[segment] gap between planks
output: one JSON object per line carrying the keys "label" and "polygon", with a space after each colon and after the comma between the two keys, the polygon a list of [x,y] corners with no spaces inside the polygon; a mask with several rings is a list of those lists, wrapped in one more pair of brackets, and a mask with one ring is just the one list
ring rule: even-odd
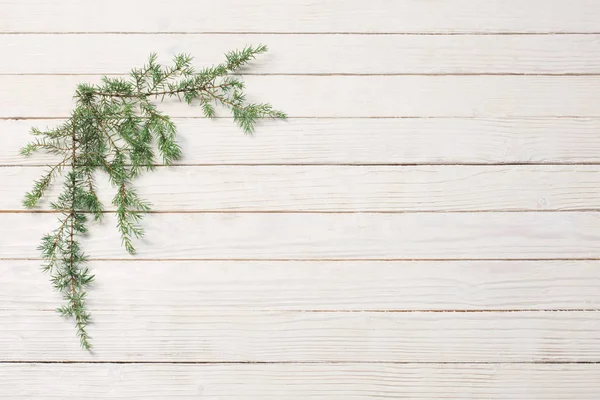
{"label": "gap between planks", "polygon": [[[529,119],[579,119],[583,120],[596,119],[600,118],[600,115],[557,115],[553,114],[541,115],[530,114],[526,115],[511,115],[507,116],[483,115],[453,116],[407,116],[409,115],[399,116],[388,115],[380,116],[304,116],[302,115],[289,117],[285,120],[296,119],[306,119],[310,120],[321,119],[329,119],[333,120],[342,119],[355,119],[359,120],[366,119],[426,119],[471,119],[500,118]],[[31,119],[35,120],[42,119],[55,119],[64,120],[68,118],[63,116],[57,117],[48,117],[42,116],[40,117],[0,117],[0,120],[26,120]],[[206,119],[205,117],[181,116],[173,117],[173,119]]]}
{"label": "gap between planks", "polygon": [[[286,121],[298,119],[305,120],[336,120],[357,119],[361,120],[366,119],[381,119],[385,120],[392,119],[470,119],[477,120],[495,118],[502,119],[520,119],[524,120],[529,119],[579,119],[583,120],[600,119],[600,116],[564,115],[524,115],[499,117],[497,116],[478,116],[474,115],[456,116],[446,116],[442,115],[434,116],[408,116],[403,116],[289,116]],[[0,117],[0,120],[14,121],[41,120],[65,120],[69,118],[68,116],[12,116],[8,117]],[[172,118],[175,120],[185,119],[192,120],[204,120],[208,118],[200,116],[178,116]],[[217,116],[211,119],[228,119],[232,121],[233,117],[223,116]]]}
{"label": "gap between planks", "polygon": [[[152,210],[144,212],[133,212],[137,214],[413,214],[417,213],[422,214],[468,214],[491,213],[595,213],[600,212],[600,208],[585,208],[575,209],[556,210],[552,209],[544,210],[520,209],[503,210],[493,209],[486,209],[463,211],[465,210],[412,210],[408,211],[396,210],[366,210],[350,211],[306,210],[159,210]],[[63,214],[69,210],[31,210],[8,209],[6,210],[0,210],[0,214]],[[102,211],[102,214],[116,214],[113,209],[108,211]],[[92,214],[92,212],[84,211],[78,211],[78,213],[85,214]]]}
{"label": "gap between planks", "polygon": [[[436,262],[469,261],[503,261],[507,262],[526,261],[600,261],[600,257],[570,257],[562,258],[558,257],[538,258],[457,258],[314,258],[310,259],[292,258],[117,258],[109,258],[103,257],[93,258],[89,257],[87,261],[108,261],[112,262],[117,261],[147,262],[152,261],[171,261],[175,262],[180,261],[227,261],[238,262],[236,261],[285,262],[289,261],[298,262],[382,262],[393,262],[397,261],[412,262]],[[44,261],[44,259],[37,257],[0,257],[0,261]]]}
{"label": "gap between planks", "polygon": [[122,361],[117,360],[111,361],[85,361],[75,360],[71,361],[61,360],[14,360],[6,361],[0,360],[0,364],[109,364],[121,365],[136,364],[183,365],[250,365],[254,364],[263,365],[279,364],[288,365],[323,365],[376,364],[401,365],[549,365],[574,365],[589,364],[591,365],[600,364],[600,361],[508,361],[504,362],[486,361],[421,361],[423,362],[415,361],[406,362],[400,361],[295,361],[194,361]]}
{"label": "gap between planks", "polygon": [[[152,164],[153,167],[166,167],[170,168],[175,167],[333,167],[415,167],[438,166],[488,166],[492,167],[497,166],[593,166],[600,165],[600,162],[502,162],[478,163],[469,162],[463,163],[434,162],[416,163],[317,163],[313,163],[310,162],[306,163],[179,163],[171,165],[159,164]],[[37,168],[50,166],[50,164],[0,164],[0,168],[15,168],[32,167]],[[131,164],[125,164],[127,167]]]}
{"label": "gap between planks", "polygon": [[[595,77],[600,76],[600,73],[524,73],[510,72],[470,73],[255,73],[245,72],[238,75],[245,76],[285,76],[289,77],[306,76],[324,77],[333,76],[355,77],[400,76],[433,76],[437,77],[444,76],[536,76],[579,77]],[[109,73],[0,73],[0,76],[100,76],[115,76],[119,77],[125,75],[124,73],[113,72]]]}
{"label": "gap between planks", "polygon": [[317,32],[311,32],[289,31],[285,32],[263,31],[247,31],[243,32],[231,31],[156,31],[152,32],[144,31],[107,31],[103,32],[85,31],[73,31],[69,32],[53,31],[40,32],[30,31],[12,31],[8,32],[0,32],[0,36],[5,35],[345,35],[368,36],[541,36],[572,35],[599,35],[600,31],[596,32],[558,31],[520,32],[504,32],[500,31],[492,32],[467,31],[455,32],[370,32],[366,31],[362,32],[329,32],[325,31]]}
{"label": "gap between planks", "polygon": [[[377,314],[381,313],[402,314],[438,314],[453,313],[462,314],[475,313],[479,314],[488,313],[559,313],[563,312],[567,313],[578,312],[600,312],[600,309],[594,308],[587,309],[585,308],[566,308],[544,309],[533,309],[529,308],[519,309],[424,309],[426,310],[418,309],[261,309],[257,308],[245,312],[250,313],[274,312],[281,313],[292,313],[298,314],[307,313],[339,314],[352,313],[363,313],[368,314],[373,313]],[[48,312],[55,312],[56,308],[40,308],[35,311]],[[114,311],[112,309],[95,306],[94,311]],[[14,309],[5,309],[0,307],[0,311],[14,311]],[[222,311],[230,311],[226,309]]]}

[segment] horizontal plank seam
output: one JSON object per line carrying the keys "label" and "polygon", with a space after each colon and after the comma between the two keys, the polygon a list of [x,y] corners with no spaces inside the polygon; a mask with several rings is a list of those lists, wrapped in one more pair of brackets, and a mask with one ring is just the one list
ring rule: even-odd
{"label": "horizontal plank seam", "polygon": [[[343,309],[339,310],[333,309],[245,309],[241,311],[246,315],[256,313],[285,313],[294,314],[305,313],[342,314],[347,313],[351,314],[356,313],[373,314],[382,313],[400,314],[407,313],[417,314],[424,313],[461,313],[515,313],[528,314],[551,313],[593,313],[600,312],[600,309],[594,308],[589,309],[583,308],[564,308],[542,309],[526,308],[528,309],[428,309],[424,310],[418,309]],[[204,312],[240,312],[239,308],[228,308],[212,308],[208,310]],[[94,311],[105,312],[122,310],[117,308],[94,307]],[[47,312],[56,312],[56,308],[35,308],[28,311]],[[0,311],[14,311],[16,308],[4,308],[0,307]],[[130,310],[127,312],[134,313],[137,311],[145,311],[145,309],[135,309],[135,311]],[[202,310],[197,312],[202,315]]]}
{"label": "horizontal plank seam", "polygon": [[[541,258],[442,258],[241,258],[134,258],[116,257],[112,258],[104,257],[88,257],[87,260],[92,261],[135,261],[139,262],[160,261],[167,261],[171,262],[182,261],[242,261],[247,262],[249,261],[266,262],[270,261],[275,262],[287,261],[302,262],[354,262],[358,261],[371,262],[379,261],[384,262],[397,261],[410,262],[421,261],[425,262],[462,261],[508,261],[512,262],[521,261],[600,261],[600,257],[569,257],[559,258],[555,257]],[[43,259],[38,257],[0,257],[0,261],[43,261]]]}
{"label": "horizontal plank seam", "polygon": [[[492,114],[488,115],[445,116],[441,115],[433,116],[304,116],[300,115],[288,116],[287,121],[296,119],[303,120],[307,119],[312,120],[367,120],[371,119],[378,120],[407,119],[430,119],[441,120],[445,119],[468,120],[510,120],[529,119],[533,120],[546,119],[574,119],[593,120],[600,119],[600,111],[598,115],[511,115],[510,117]],[[0,121],[5,120],[9,121],[32,120],[67,120],[68,116],[12,116],[8,117],[0,117]],[[207,118],[202,116],[190,116],[186,117],[180,116],[171,118],[177,120],[199,120],[197,119],[207,120]],[[225,116],[218,116],[211,119],[233,119],[233,117]]]}
{"label": "horizontal plank seam", "polygon": [[[596,77],[600,76],[600,72],[584,72],[580,73],[576,72],[558,73],[497,72],[476,72],[456,73],[450,72],[428,73],[348,73],[341,72],[337,73],[243,73],[242,76],[287,76],[291,77],[310,76],[317,76],[321,77],[332,76],[368,77],[387,76],[538,76],[592,77]],[[92,73],[0,73],[0,76],[100,76],[122,76],[127,75],[124,73]]]}
{"label": "horizontal plank seam", "polygon": [[353,32],[343,31],[314,31],[310,32],[294,31],[243,31],[239,32],[235,31],[44,31],[40,32],[34,31],[8,31],[6,32],[0,32],[0,36],[3,35],[330,35],[385,36],[529,36],[580,35],[599,35],[600,31],[596,32],[576,31],[536,31],[532,32],[522,31],[491,31],[487,32],[479,31],[457,31],[453,32],[441,31],[419,32],[384,32],[362,31]]}
{"label": "horizontal plank seam", "polygon": [[[520,120],[527,119],[531,120],[550,119],[569,119],[600,120],[600,114],[598,115],[523,115],[500,116],[496,115],[444,116],[340,116],[288,116],[287,121],[298,119],[301,120],[361,120],[371,119],[384,120],[407,119],[427,119],[442,120],[446,119],[467,120]],[[0,121],[5,120],[10,121],[33,120],[67,120],[68,116],[12,116],[8,117],[0,117]],[[171,119],[176,120],[196,120],[198,119],[207,120],[207,117],[197,116],[178,116]],[[234,117],[224,116],[216,116],[211,119],[225,119],[230,120]]]}
{"label": "horizontal plank seam", "polygon": [[[596,213],[600,212],[600,208],[570,208],[568,209],[485,209],[463,210],[401,210],[315,210],[245,210],[241,209],[223,210],[152,210],[145,212],[138,212],[141,214],[467,214],[490,213]],[[65,211],[57,210],[30,210],[8,209],[6,210],[0,210],[0,214],[61,214]],[[113,214],[117,212],[113,210],[102,211],[103,214]],[[93,212],[85,211],[79,211],[80,213],[89,214],[93,214]]]}
{"label": "horizontal plank seam", "polygon": [[[190,167],[409,167],[438,166],[479,166],[484,167],[507,166],[600,166],[600,161],[595,162],[489,162],[485,163],[479,162],[438,162],[406,163],[389,163],[384,162],[378,163],[363,163],[359,162],[339,163],[310,163],[229,163],[174,163],[170,165],[160,164],[152,164],[153,167],[163,168]],[[48,167],[50,164],[0,164],[0,168],[31,168]],[[131,164],[125,164],[127,167]]]}
{"label": "horizontal plank seam", "polygon": [[0,360],[0,364],[139,364],[195,365],[230,365],[259,364],[290,364],[315,365],[332,364],[341,365],[364,364],[371,364],[375,365],[380,364],[417,365],[535,365],[554,364],[559,365],[582,364],[587,364],[591,365],[600,364],[600,361],[509,361],[505,362],[489,361],[448,361],[444,362],[436,361],[363,361],[359,360],[353,361],[252,361],[138,361],[134,360],[130,361],[111,361],[55,360]]}
{"label": "horizontal plank seam", "polygon": [[[470,120],[499,121],[540,120],[549,120],[571,118],[575,119],[596,120],[600,120],[600,116],[570,116],[556,115],[540,116],[536,115],[526,116],[513,116],[508,116],[418,116],[372,116],[368,117],[362,116],[344,116],[340,117],[330,116],[312,116],[308,117],[298,116],[288,116],[284,124],[297,119],[302,120],[308,119],[313,120],[343,120],[366,119],[388,119],[392,120],[401,119],[451,119],[462,120],[466,119]],[[12,116],[10,117],[0,117],[0,120],[34,120],[45,119],[52,120],[61,119],[66,120],[69,116]],[[202,119],[209,120],[208,118],[195,116],[176,116],[171,118],[176,121],[181,120],[191,120]],[[222,120],[230,120],[234,117],[228,116],[216,116],[210,119]]]}
{"label": "horizontal plank seam", "polygon": [[[506,263],[510,264],[519,263],[537,263],[540,261],[552,261],[553,259],[545,259],[541,260],[533,258],[534,259],[495,259],[499,263]],[[314,260],[306,259],[295,260],[293,259],[274,260],[265,259],[261,260],[244,260],[247,261],[254,261],[257,263],[281,262],[281,261],[293,263],[314,263]],[[402,263],[430,263],[431,260],[423,259],[416,259],[412,260],[390,260]],[[41,259],[37,258],[0,258],[0,260],[23,261],[37,261]],[[130,262],[134,263],[139,262],[144,262],[153,261],[150,259],[139,259],[125,258],[120,260],[120,262]],[[446,262],[451,263],[455,263],[458,261],[471,261],[468,259],[442,259],[440,260],[435,260],[442,263]],[[358,261],[366,261],[376,263],[386,263],[390,261],[386,259],[370,259]],[[228,263],[231,261],[237,261],[241,259],[230,260],[224,259],[210,260],[211,262],[220,263]],[[175,264],[178,262],[184,263],[191,260],[189,259],[169,259]],[[105,260],[96,258],[95,261],[106,261],[107,265],[116,260],[114,259]],[[192,261],[202,261],[202,259],[192,259]],[[566,259],[554,259],[556,261],[563,261]],[[481,259],[471,260],[472,261],[481,261]],[[332,261],[330,258],[324,261]],[[344,262],[349,260],[339,260]]]}

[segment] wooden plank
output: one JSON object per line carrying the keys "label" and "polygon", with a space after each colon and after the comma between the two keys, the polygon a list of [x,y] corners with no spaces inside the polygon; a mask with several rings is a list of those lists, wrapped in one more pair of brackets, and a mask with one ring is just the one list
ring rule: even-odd
{"label": "wooden plank", "polygon": [[134,66],[143,64],[151,52],[159,53],[159,61],[169,64],[173,55],[179,53],[190,53],[195,56],[194,64],[200,67],[220,62],[225,52],[252,44],[267,43],[270,50],[269,55],[262,56],[245,71],[251,74],[402,74],[529,73],[533,74],[600,73],[600,41],[598,35],[566,35],[562,36],[514,35],[435,36],[427,35],[250,35],[246,34],[208,35],[153,35],[151,40],[145,35],[24,35],[7,35],[0,43],[0,48],[6,60],[0,66],[0,74],[115,74],[126,73]]}
{"label": "wooden plank", "polygon": [[164,365],[160,364],[138,365],[104,364],[99,365],[47,364],[0,364],[0,390],[10,399],[56,399],[56,392],[65,397],[83,399],[151,399],[162,400],[166,398],[197,399],[210,399],[279,400],[284,397],[290,400],[318,399],[323,400],[370,400],[374,398],[436,400],[446,397],[468,400],[490,399],[494,400],[515,399],[532,400],[536,399],[565,400],[576,398],[582,400],[596,400],[600,388],[598,364],[512,364],[508,365],[484,364],[431,364],[427,365],[401,364],[296,364]]}
{"label": "wooden plank", "polygon": [[218,2],[174,0],[170,2],[169,13],[165,12],[163,4],[156,1],[147,1],[142,8],[134,1],[107,0],[101,4],[89,1],[67,0],[36,1],[2,0],[0,4],[0,15],[7,16],[0,22],[0,32],[251,32],[387,32],[410,33],[519,32],[599,32],[597,23],[600,12],[600,6],[595,0],[554,0],[550,5],[545,0],[488,0],[484,2],[475,2],[468,0],[449,0],[441,2],[414,0],[395,1],[375,0],[367,4],[357,0],[315,3],[309,0],[296,0],[292,2],[282,2],[275,0],[262,0],[258,2],[246,2],[242,0],[222,0]]}
{"label": "wooden plank", "polygon": [[[478,118],[472,119],[450,118],[436,119],[393,118],[389,119],[290,119],[286,122],[272,121],[261,122],[254,137],[243,135],[230,119],[175,119],[179,133],[179,141],[184,148],[184,156],[180,163],[187,164],[407,164],[530,163],[600,163],[600,119],[590,118]],[[0,165],[27,165],[51,163],[54,158],[40,154],[30,158],[21,157],[17,152],[32,138],[28,133],[31,126],[51,127],[61,122],[56,120],[0,120],[3,144],[0,148]]]}
{"label": "wooden plank", "polygon": [[[600,101],[600,76],[360,76],[246,76],[250,101],[269,101],[277,108],[284,110],[292,117],[471,117],[494,116],[499,117],[572,116],[581,117],[600,116],[600,109],[596,106]],[[49,76],[26,75],[22,76],[0,76],[0,118],[27,117],[66,117],[73,107],[73,93],[77,83],[98,81],[99,76]],[[200,117],[201,113],[197,107],[191,107],[173,100],[166,100],[160,107],[172,116]],[[37,95],[31,96],[32,90]]]}
{"label": "wooden plank", "polygon": [[22,309],[0,312],[0,345],[3,349],[0,361],[76,361],[245,362],[550,362],[598,362],[600,358],[600,320],[597,312],[512,312],[508,313],[420,312],[393,313],[387,312],[212,312],[182,311],[176,308],[163,306],[147,312],[92,311],[94,322],[89,328],[94,344],[94,354],[82,351],[73,331],[73,322],[64,320],[53,311],[31,311]]}
{"label": "wooden plank", "polygon": [[[600,261],[359,261],[329,262],[307,261],[300,262],[254,261],[91,261],[90,267],[97,279],[87,300],[94,311],[116,310],[123,313],[164,309],[192,311],[295,310],[344,310],[348,311],[367,310],[390,311],[423,310],[521,310],[600,309]],[[0,302],[3,310],[46,310],[56,308],[62,301],[50,284],[48,276],[40,272],[41,260],[19,261],[0,261]]]}
{"label": "wooden plank", "polygon": [[[401,167],[365,166],[260,166],[160,167],[151,173],[143,174],[136,183],[140,195],[152,202],[154,211],[312,211],[319,212],[342,211],[432,211],[575,210],[600,209],[600,166],[541,166],[405,166]],[[21,210],[24,193],[30,190],[33,182],[43,175],[47,168],[39,167],[0,167],[0,177],[5,195],[0,200],[0,210]],[[107,211],[115,210],[112,201],[115,191],[105,173],[98,174],[98,191]],[[48,193],[49,199],[54,199],[63,188],[57,183]],[[43,201],[39,209],[49,210],[49,201]]]}
{"label": "wooden plank", "polygon": [[[354,213],[347,214],[265,213],[153,214],[144,219],[146,237],[137,243],[137,258],[144,259],[357,259],[560,259],[572,258],[583,259],[600,257],[599,243],[600,239],[600,212],[537,213],[487,212],[483,213]],[[55,214],[5,213],[0,215],[0,253],[3,258],[28,258],[37,256],[38,237],[57,227]],[[115,226],[114,215],[107,215],[103,224],[92,227],[90,236],[84,239],[84,245],[91,258],[129,258],[126,252],[118,246],[120,242]]]}

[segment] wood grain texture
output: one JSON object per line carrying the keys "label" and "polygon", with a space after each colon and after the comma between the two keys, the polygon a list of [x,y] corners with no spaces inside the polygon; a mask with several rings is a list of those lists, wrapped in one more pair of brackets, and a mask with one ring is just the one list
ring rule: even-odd
{"label": "wood grain texture", "polygon": [[495,74],[505,73],[548,74],[580,73],[591,74],[600,72],[600,35],[575,35],[553,36],[523,35],[426,36],[420,35],[397,36],[393,35],[252,35],[245,34],[213,35],[153,35],[150,41],[147,35],[24,35],[6,35],[0,42],[0,49],[6,61],[0,65],[0,74],[115,74],[126,73],[134,66],[143,64],[151,52],[158,53],[160,62],[170,63],[173,54],[186,53],[194,55],[194,65],[201,67],[223,61],[225,52],[249,45],[262,43],[268,45],[269,53],[261,56],[244,71],[250,74],[465,74],[472,73]]}
{"label": "wood grain texture", "polygon": [[94,311],[94,323],[89,328],[95,347],[94,354],[82,352],[73,333],[72,321],[63,320],[53,311],[30,311],[24,310],[0,311],[0,347],[4,349],[0,357],[2,361],[44,360],[49,361],[114,361],[183,362],[478,362],[598,362],[600,358],[600,319],[597,312],[429,313],[349,312],[212,312],[182,311],[172,307],[159,307],[147,312]]}
{"label": "wood grain texture", "polygon": [[[250,101],[269,102],[279,109],[285,110],[290,117],[506,117],[566,116],[587,117],[600,116],[600,76],[357,76],[245,76]],[[29,117],[65,117],[69,115],[73,105],[73,94],[77,84],[83,82],[98,82],[99,76],[48,76],[26,75],[22,76],[0,76],[0,118]],[[202,115],[198,107],[191,107],[173,100],[166,100],[160,108],[172,116],[198,117]],[[36,96],[32,96],[27,88],[35,88]]]}
{"label": "wood grain texture", "polygon": [[1,0],[0,15],[7,16],[0,22],[0,32],[254,32],[369,32],[428,33],[514,32],[598,32],[597,20],[600,13],[600,6],[595,0],[553,0],[550,6],[546,0],[488,0],[483,3],[467,0],[431,1],[411,0],[391,1],[379,0],[371,1],[368,5],[358,0],[352,0],[315,3],[309,0],[248,2],[243,0],[223,0],[218,2],[173,0],[167,13],[157,0],[147,2],[143,8],[135,1],[107,0],[101,4],[93,1],[63,0],[39,1]]}
{"label": "wood grain texture", "polygon": [[[273,166],[161,167],[150,173],[143,174],[135,184],[139,194],[153,204],[153,211],[307,211],[323,212],[346,211],[438,211],[571,210],[600,209],[600,166],[406,166],[402,167],[364,166]],[[0,177],[5,195],[0,200],[0,210],[21,210],[24,193],[30,190],[33,182],[44,174],[47,168],[39,167],[0,168]],[[112,200],[116,192],[105,174],[97,174],[99,196],[108,211],[115,211]],[[51,191],[47,191],[48,199],[55,199],[63,188],[56,183]],[[41,201],[39,209],[50,210],[50,201]]]}
{"label": "wood grain texture", "polygon": [[[183,399],[279,400],[283,397],[292,400],[318,399],[323,400],[370,400],[374,398],[393,399],[401,398],[431,400],[450,398],[469,400],[490,399],[494,400],[521,399],[569,400],[575,398],[583,400],[596,400],[600,387],[597,377],[600,373],[599,364],[591,365],[571,364],[567,365],[547,364],[524,365],[436,364],[425,365],[379,364],[354,364],[238,365],[122,365],[116,364],[94,365],[64,365],[0,364],[0,390],[11,399],[55,399],[57,395],[82,399],[141,399],[162,400],[166,398]],[[78,377],[77,386],[71,382],[73,375]]]}
{"label": "wood grain texture", "polygon": [[[397,311],[416,310],[523,310],[600,309],[600,261],[328,261],[285,261],[131,261],[92,261],[89,266],[97,278],[87,300],[94,311],[112,311],[116,314],[140,311],[171,310],[204,312],[208,311],[293,310]],[[40,273],[40,260],[19,261],[0,261],[0,303],[3,310],[51,310],[63,301],[54,290],[47,275]]]}
{"label": "wood grain texture", "polygon": [[[440,399],[598,399],[600,371],[600,256],[599,165],[504,165],[500,164],[600,164],[600,3],[595,0],[436,0],[312,1],[173,0],[166,6],[156,1],[0,0],[0,184],[0,397],[14,399],[285,399],[362,400],[377,398]],[[121,248],[112,213],[82,241],[97,277],[89,298],[95,354],[79,350],[72,323],[53,313],[61,301],[39,269],[38,239],[56,226],[56,214],[23,212],[18,202],[29,183],[51,157],[23,159],[16,154],[30,125],[52,125],[71,113],[75,84],[125,72],[157,50],[165,60],[176,51],[194,53],[198,65],[217,63],[228,49],[264,42],[273,50],[245,71],[251,101],[268,101],[293,117],[287,122],[263,122],[254,138],[242,135],[228,117],[209,122],[196,109],[171,102],[162,108],[177,118],[186,155],[177,168],[162,168],[140,180],[142,194],[150,197],[159,213],[149,215],[142,222],[147,231],[133,258]]]}
{"label": "wood grain texture", "polygon": [[[479,118],[469,119],[453,118],[431,119],[427,118],[353,119],[290,119],[286,121],[261,121],[254,136],[243,135],[230,119],[175,119],[179,132],[178,139],[185,151],[180,164],[384,164],[549,163],[600,163],[600,118]],[[19,156],[19,149],[33,138],[28,133],[32,125],[42,128],[55,126],[61,120],[0,120],[1,141],[0,165],[29,165],[50,163],[56,160],[41,153],[29,158]]]}
{"label": "wood grain texture", "polygon": [[[341,214],[270,213],[152,214],[144,220],[145,238],[137,242],[138,253],[136,257],[142,259],[299,259],[509,259],[600,258],[600,250],[597,244],[600,239],[600,212],[536,213],[517,213],[490,212],[486,213],[421,213],[381,214],[363,213]],[[38,257],[38,239],[57,225],[55,214],[42,214],[0,213],[0,253],[3,258],[25,258]],[[120,248],[114,215],[107,215],[102,225],[91,227],[91,235],[82,242],[92,258],[121,258],[128,257],[124,249]]]}

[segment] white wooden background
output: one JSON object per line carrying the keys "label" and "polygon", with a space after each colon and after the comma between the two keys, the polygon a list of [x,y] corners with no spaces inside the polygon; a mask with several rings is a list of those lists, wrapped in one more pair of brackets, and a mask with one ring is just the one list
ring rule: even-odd
{"label": "white wooden background", "polygon": [[[0,399],[135,399],[362,400],[378,398],[435,399],[600,399],[600,0],[357,0],[335,1],[294,0],[144,1],[120,0],[0,0]],[[90,328],[96,350],[92,356],[79,349],[72,325],[51,311],[61,302],[39,270],[38,239],[55,224],[55,214],[24,212],[19,201],[49,158],[19,158],[17,149],[27,141],[29,127],[51,125],[68,115],[75,83],[98,80],[101,74],[123,74],[156,50],[164,61],[177,52],[195,53],[198,65],[217,63],[226,50],[262,42],[272,51],[251,66],[246,77],[252,99],[271,102],[290,114],[289,122],[262,123],[255,137],[243,136],[227,117],[207,122],[191,107],[165,105],[177,118],[185,157],[177,167],[160,169],[140,180],[140,191],[153,202],[156,212],[145,219],[147,234],[135,259],[122,250],[110,216],[85,242],[97,280],[89,299],[95,322]]]}

